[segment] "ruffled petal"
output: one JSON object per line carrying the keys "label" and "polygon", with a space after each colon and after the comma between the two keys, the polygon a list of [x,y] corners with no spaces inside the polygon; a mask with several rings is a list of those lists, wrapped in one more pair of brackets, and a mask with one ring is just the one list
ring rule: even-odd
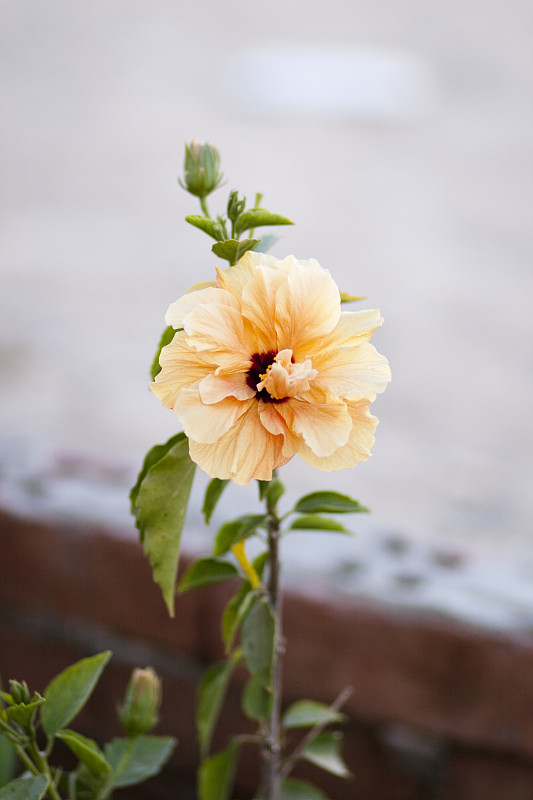
{"label": "ruffled petal", "polygon": [[204,404],[210,404],[217,403],[226,398],[231,396],[239,400],[245,400],[253,398],[257,392],[246,384],[246,375],[242,373],[238,374],[225,377],[218,377],[214,375],[207,375],[199,384],[199,393],[201,400]]}
{"label": "ruffled petal", "polygon": [[275,257],[266,254],[249,251],[247,251],[237,263],[236,265],[226,269],[217,268],[217,279],[220,287],[230,292],[236,297],[240,299],[243,289],[247,282],[253,278],[255,270],[258,266],[273,266],[277,263]]}
{"label": "ruffled petal", "polygon": [[215,442],[229,430],[234,424],[249,408],[251,403],[256,401],[249,400],[242,402],[232,397],[228,397],[216,403],[208,405],[202,403],[197,385],[181,391],[174,407],[174,412],[182,422],[184,430],[189,438],[201,443],[211,444]]}
{"label": "ruffled petal", "polygon": [[309,341],[330,333],[337,326],[340,315],[340,297],[338,289],[328,272],[317,266],[305,266],[295,260],[285,282],[281,284],[276,294],[275,324],[279,349],[292,349],[295,354],[296,360],[300,360],[300,351]]}
{"label": "ruffled petal", "polygon": [[322,391],[326,396],[340,399],[349,398],[354,399],[364,396],[374,399],[375,394],[382,392],[386,387],[391,377],[390,369],[387,359],[378,352],[373,345],[363,341],[361,345],[353,347],[342,347],[326,354],[322,353],[314,359],[314,364],[318,369],[318,375],[313,381],[311,392]]}
{"label": "ruffled petal", "polygon": [[290,459],[283,456],[283,437],[273,435],[264,428],[259,419],[258,403],[253,400],[246,413],[239,418],[233,427],[212,444],[203,444],[189,439],[189,450],[191,458],[212,478],[229,479],[240,485],[245,485],[252,479],[271,480],[273,469],[284,465]]}
{"label": "ruffled petal", "polygon": [[301,444],[301,438],[290,430],[284,418],[278,412],[278,405],[273,403],[266,403],[259,401],[259,408],[260,420],[265,429],[274,435],[283,436],[284,441],[282,451],[282,455],[288,459],[294,456]]}
{"label": "ruffled petal", "polygon": [[366,398],[353,403],[348,403],[347,407],[352,421],[352,428],[349,440],[346,444],[327,457],[319,457],[308,445],[303,445],[298,452],[301,458],[313,467],[330,472],[354,467],[358,462],[366,460],[370,457],[372,447],[374,443],[374,432],[378,422],[377,418],[369,412],[370,401]]}
{"label": "ruffled petal", "polygon": [[232,294],[217,287],[209,286],[210,287],[188,292],[170,305],[165,316],[165,320],[166,324],[178,329],[186,327],[184,321],[188,314],[192,311],[199,305],[204,305],[214,303],[218,305],[229,306],[239,310],[240,307],[239,302]]}
{"label": "ruffled petal", "polygon": [[334,451],[346,444],[349,438],[352,427],[352,421],[345,404],[319,404],[302,401],[296,398],[292,398],[285,403],[278,404],[277,411],[282,416],[291,432],[300,436],[305,444],[317,455],[322,457],[331,455]]}
{"label": "ruffled petal", "polygon": [[277,291],[281,284],[287,282],[287,276],[279,270],[259,265],[255,270],[251,278],[242,289],[242,313],[254,327],[254,336],[257,342],[257,352],[266,352],[270,350],[278,350],[278,344],[275,319],[277,301],[276,300]]}
{"label": "ruffled petal", "polygon": [[191,385],[204,378],[216,368],[210,353],[198,353],[189,347],[186,341],[186,336],[184,332],[177,332],[170,343],[161,349],[159,361],[162,369],[151,384],[150,388],[166,408],[173,408],[178,394],[183,387]]}

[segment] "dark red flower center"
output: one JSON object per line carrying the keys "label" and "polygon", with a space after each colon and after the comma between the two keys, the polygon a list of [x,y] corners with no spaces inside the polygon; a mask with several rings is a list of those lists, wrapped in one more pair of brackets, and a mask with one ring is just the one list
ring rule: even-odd
{"label": "dark red flower center", "polygon": [[278,399],[271,396],[265,388],[259,391],[256,388],[258,383],[262,381],[268,369],[274,362],[277,352],[272,350],[264,353],[254,353],[251,357],[251,366],[246,375],[246,382],[249,387],[256,391],[256,398],[268,403],[281,403],[286,402],[289,398],[284,398]]}

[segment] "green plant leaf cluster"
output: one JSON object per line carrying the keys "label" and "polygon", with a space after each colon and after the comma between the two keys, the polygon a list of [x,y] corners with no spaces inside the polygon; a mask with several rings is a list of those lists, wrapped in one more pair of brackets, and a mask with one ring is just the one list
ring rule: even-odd
{"label": "green plant leaf cluster", "polygon": [[[114,789],[139,783],[156,774],[170,756],[175,744],[174,738],[146,735],[136,735],[115,739],[101,749],[95,741],[67,727],[88,701],[111,655],[108,650],[69,666],[49,683],[42,696],[36,692],[31,698],[25,683],[10,681],[11,692],[1,692],[0,723],[1,738],[8,743],[27,769],[24,775],[17,779],[8,780],[0,787],[0,800],[64,800],[108,800]],[[71,772],[67,773],[54,767],[49,760],[56,739],[62,741],[77,759],[79,765]],[[37,727],[42,727],[46,742],[43,750],[37,744]]]}

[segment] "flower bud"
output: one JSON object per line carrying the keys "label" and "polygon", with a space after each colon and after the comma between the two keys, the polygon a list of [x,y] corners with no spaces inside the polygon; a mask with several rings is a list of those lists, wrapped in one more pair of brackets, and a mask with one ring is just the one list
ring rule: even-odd
{"label": "flower bud", "polygon": [[133,736],[150,731],[158,722],[158,714],[161,698],[161,682],[155,671],[150,667],[143,669],[138,668],[133,670],[125,695],[124,702],[119,711],[119,717],[122,725],[129,736]]}
{"label": "flower bud", "polygon": [[30,693],[27,685],[25,681],[20,682],[15,680],[10,680],[9,683],[10,693],[14,704],[29,704],[31,701]]}
{"label": "flower bud", "polygon": [[201,198],[206,197],[220,185],[223,176],[220,172],[220,155],[217,149],[207,143],[202,145],[197,140],[193,140],[185,146],[184,175],[184,184],[180,181],[180,185],[192,194]]}

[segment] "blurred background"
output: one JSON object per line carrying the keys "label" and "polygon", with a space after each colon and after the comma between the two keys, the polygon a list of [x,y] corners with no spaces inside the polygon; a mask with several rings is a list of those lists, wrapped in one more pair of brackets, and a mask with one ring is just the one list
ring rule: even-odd
{"label": "blurred background", "polygon": [[93,0],[86,2],[3,0],[1,31],[1,224],[0,405],[2,438],[7,448],[27,439],[139,462],[148,448],[173,434],[176,423],[147,389],[148,371],[168,306],[194,282],[209,279],[217,261],[210,251],[210,240],[182,219],[200,208],[178,185],[185,139],[207,140],[219,147],[228,184],[210,198],[211,209],[222,212],[229,188],[238,188],[252,202],[256,190],[264,194],[263,206],[296,221],[272,252],[317,258],[346,292],[365,295],[364,307],[379,307],[386,321],[373,342],[390,359],[394,381],[373,406],[380,421],[372,460],[347,473],[315,474],[296,459],[283,471],[293,493],[326,486],[351,493],[374,510],[358,526],[500,557],[515,554],[533,571],[529,540],[532,517],[532,249],[533,84],[532,56],[533,7],[528,0],[393,1],[273,0],[268,5],[234,0],[223,3],[159,0]]}

